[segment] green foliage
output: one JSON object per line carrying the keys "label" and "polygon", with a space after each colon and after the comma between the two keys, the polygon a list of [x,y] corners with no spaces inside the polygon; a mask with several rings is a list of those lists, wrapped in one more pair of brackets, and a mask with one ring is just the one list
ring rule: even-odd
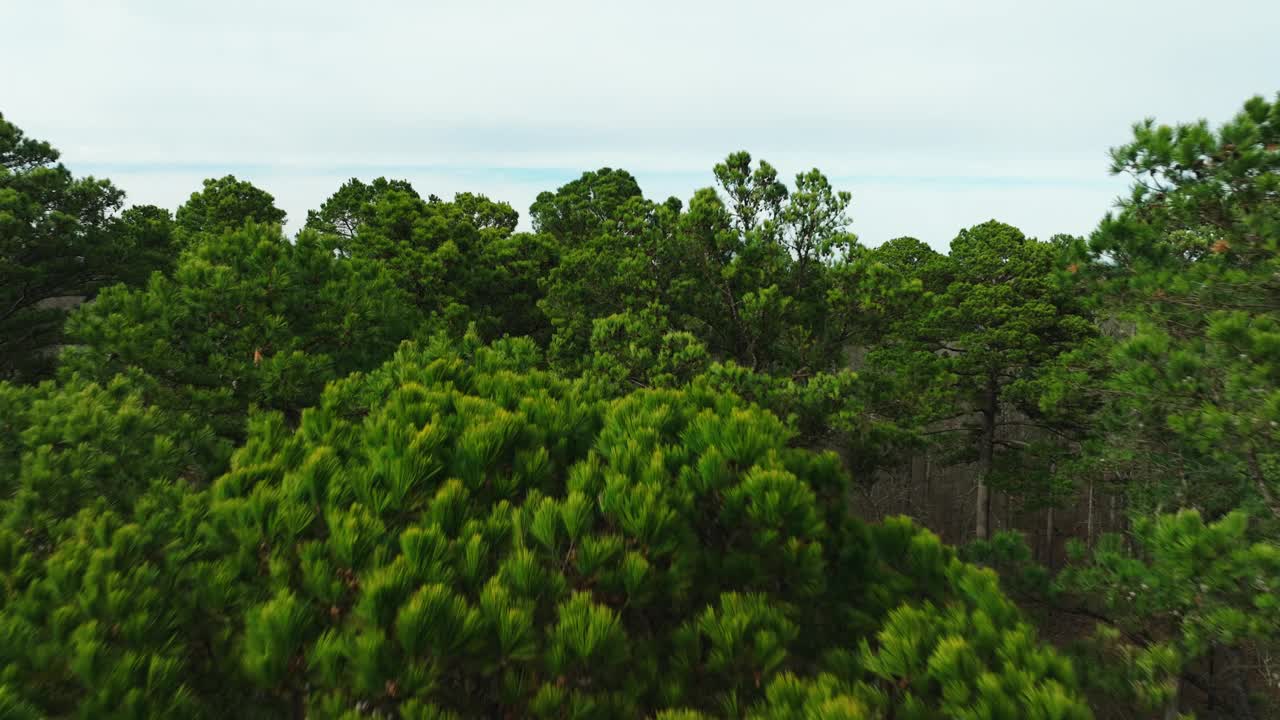
{"label": "green foliage", "polygon": [[615,223],[623,208],[633,200],[641,198],[642,194],[638,184],[628,171],[603,168],[597,171],[584,173],[579,179],[567,184],[556,191],[540,193],[530,209],[535,231],[554,236],[570,248],[589,239]]}
{"label": "green foliage", "polygon": [[197,243],[201,235],[219,235],[239,229],[247,223],[254,223],[266,225],[282,225],[286,217],[285,212],[275,207],[273,196],[248,182],[239,180],[230,174],[221,178],[204,180],[202,190],[192,193],[189,199],[175,212],[179,239],[184,247]]}
{"label": "green foliage", "polygon": [[834,191],[825,177],[815,170],[797,175],[795,190],[790,193],[767,162],[752,170],[748,153],[735,153],[714,170],[729,205],[712,187],[697,191],[686,209],[674,197],[661,204],[645,200],[631,175],[606,168],[583,176],[552,193],[542,193],[532,209],[535,227],[559,244],[559,263],[545,279],[542,308],[556,330],[550,346],[553,360],[561,367],[576,372],[589,365],[594,320],[629,313],[657,313],[672,331],[692,333],[715,359],[731,360],[755,370],[780,373],[820,371],[838,360],[850,333],[850,317],[829,310],[830,266],[846,256],[857,240],[847,232],[849,194]]}
{"label": "green foliage", "polygon": [[[341,715],[361,709],[402,716],[640,717],[677,707],[718,717],[784,717],[812,706],[887,716],[1020,717],[1051,704],[1058,717],[1088,716],[1074,694],[1069,665],[1038,644],[989,576],[963,563],[934,537],[903,521],[872,529],[848,518],[838,504],[846,483],[834,456],[786,448],[789,432],[781,421],[729,394],[704,388],[645,390],[605,403],[590,386],[533,369],[540,359],[530,340],[516,340],[455,352],[443,344],[404,347],[382,369],[333,382],[293,431],[276,414],[258,415],[229,472],[204,493],[161,482],[132,502],[131,520],[106,510],[80,512],[48,557],[32,554],[27,538],[6,529],[0,535],[7,590],[0,614],[5,696],[31,713],[104,717],[217,716],[234,706],[253,716]],[[930,667],[907,683],[905,668]],[[950,636],[972,636],[962,652]]]}
{"label": "green foliage", "polygon": [[48,381],[32,388],[0,383],[0,485],[5,501],[1,523],[9,529],[25,533],[29,541],[36,532],[46,541],[60,523],[86,508],[127,512],[153,482],[183,481],[201,486],[209,481],[209,474],[225,462],[228,451],[206,427],[188,417],[167,412],[146,403],[141,394],[120,376],[104,387],[75,378],[61,386]]}
{"label": "green foliage", "polygon": [[407,194],[415,198],[420,197],[409,182],[404,180],[390,180],[380,177],[367,184],[354,177],[345,183],[316,210],[309,211],[304,227],[319,232],[340,236],[349,242],[354,240],[361,229],[371,218],[379,200],[393,191]]}
{"label": "green foliage", "polygon": [[133,520],[110,510],[90,507],[69,520],[52,549],[8,527],[0,530],[4,581],[0,612],[0,656],[4,663],[0,692],[16,716],[105,718],[216,717],[235,707],[239,717],[262,717],[251,691],[237,674],[226,672],[225,659],[234,656],[224,626],[227,608],[217,590],[218,578],[198,578],[187,565],[195,548],[199,498],[178,485],[158,482],[131,508]]}
{"label": "green foliage", "polygon": [[1166,617],[1173,622],[1180,639],[1180,649],[1191,658],[1202,654],[1213,644],[1253,638],[1274,637],[1280,628],[1280,612],[1274,592],[1280,580],[1280,550],[1268,542],[1251,542],[1247,536],[1248,521],[1244,513],[1233,513],[1213,523],[1205,523],[1196,511],[1185,511],[1139,522],[1132,536],[1142,555],[1126,552],[1120,537],[1106,537],[1093,552],[1090,563],[1065,572],[1061,581],[1068,587],[1097,597],[1118,622],[1133,621],[1156,624]]}
{"label": "green foliage", "polygon": [[242,438],[245,415],[251,405],[282,411],[295,418],[318,398],[325,382],[380,363],[418,325],[412,307],[382,269],[372,264],[336,258],[314,234],[303,233],[291,244],[276,227],[248,225],[238,231],[205,236],[182,255],[172,276],[154,275],[145,288],[112,287],[72,315],[66,330],[78,345],[65,351],[64,370],[107,382],[117,373],[132,374],[151,400],[163,407],[207,418],[221,437]]}
{"label": "green foliage", "polygon": [[862,374],[849,371],[825,372],[797,380],[753,371],[731,362],[713,364],[693,380],[694,384],[724,392],[730,392],[769,411],[786,421],[796,434],[795,443],[803,447],[839,450],[845,464],[859,480],[869,481],[876,470],[892,464],[908,449],[919,445],[920,439],[915,431],[884,412],[882,389]]}
{"label": "green foliage", "polygon": [[637,312],[629,311],[594,320],[591,339],[592,359],[588,373],[604,383],[607,394],[621,396],[638,387],[676,387],[687,383],[710,366],[710,356],[704,345],[691,333],[673,331],[660,308],[650,307]]}
{"label": "green foliage", "polygon": [[1096,282],[1106,298],[1126,311],[1122,318],[1131,329],[1101,363],[1108,371],[1099,382],[1077,382],[1078,392],[1106,396],[1096,420],[1109,439],[1097,452],[1100,466],[1133,478],[1126,489],[1137,506],[1150,509],[1198,508],[1214,519],[1239,506],[1274,520],[1279,512],[1276,443],[1280,420],[1280,357],[1275,352],[1280,322],[1280,287],[1276,285],[1277,240],[1280,236],[1280,103],[1253,97],[1235,118],[1214,131],[1204,121],[1167,127],[1149,120],[1135,126],[1133,141],[1112,151],[1113,170],[1134,176],[1133,194],[1103,222],[1088,244],[1095,260],[1081,273],[1083,286]]}
{"label": "green foliage", "polygon": [[[927,603],[917,607],[906,606],[893,612],[877,636],[879,647],[874,650],[864,643],[861,654],[868,671],[901,709],[894,717],[927,718],[1017,718],[1026,717],[1091,718],[1088,709],[1073,698],[1074,671],[1069,661],[1037,643],[1032,627],[1018,619],[1016,608],[999,597],[994,573],[983,573],[964,567],[952,580],[967,593],[972,604],[940,611]],[[1029,684],[1024,673],[1029,670],[1043,679]]]}
{"label": "green foliage", "polygon": [[35,140],[0,115],[0,379],[37,380],[49,376],[58,347],[64,342],[60,328],[68,310],[104,286],[120,281],[140,283],[154,270],[168,269],[174,256],[171,222],[166,211],[144,206],[117,213],[124,201],[124,193],[103,179],[76,178],[58,160],[59,152],[46,142]]}
{"label": "green foliage", "polygon": [[1051,585],[1052,577],[1046,568],[1036,562],[1032,552],[1022,535],[1015,531],[996,532],[989,540],[976,540],[962,547],[961,556],[967,561],[994,569],[999,573],[1003,589],[1017,599],[1043,600],[1051,596],[1053,589]]}
{"label": "green foliage", "polygon": [[122,210],[117,222],[118,242],[130,252],[127,260],[121,260],[117,270],[118,280],[132,286],[144,285],[153,272],[160,271],[167,274],[172,271],[178,255],[175,222],[172,213],[165,209],[149,205],[135,205]]}
{"label": "green foliage", "polygon": [[1253,97],[1233,120],[1214,130],[1205,121],[1168,126],[1149,120],[1134,126],[1132,141],[1112,150],[1113,171],[1134,177],[1132,192],[1086,242],[1066,238],[1059,244],[1068,257],[1063,286],[1107,310],[1102,336],[1063,355],[1041,384],[1025,388],[1043,412],[1087,430],[1067,470],[1122,497],[1132,517],[1132,532],[1103,540],[1058,580],[1060,588],[1102,618],[1101,629],[1082,652],[1089,686],[1128,703],[1134,713],[1173,714],[1191,707],[1187,690],[1207,695],[1207,705],[1231,717],[1253,717],[1259,704],[1249,693],[1252,677],[1240,668],[1275,649],[1276,629],[1270,608],[1275,580],[1276,468],[1278,362],[1273,350],[1280,314],[1276,282],[1280,175],[1280,104]]}
{"label": "green foliage", "polygon": [[[629,189],[635,180],[603,170],[562,187],[553,195],[544,192],[532,209],[534,224],[557,247],[558,261],[543,279],[540,307],[555,331],[550,344],[551,357],[571,372],[581,370],[590,352],[594,321],[614,315],[642,311],[670,313],[673,294],[695,290],[686,283],[675,287],[687,256],[679,251],[673,227],[679,217],[679,204],[655,205]],[[591,189],[596,183],[605,187]]]}
{"label": "green foliage", "polygon": [[1136,179],[1130,196],[1121,206],[1119,214],[1108,217],[1091,243],[1093,251],[1105,253],[1120,267],[1132,270],[1151,270],[1171,266],[1186,269],[1204,259],[1218,258],[1217,266],[1247,266],[1259,261],[1273,261],[1280,224],[1275,197],[1280,167],[1280,103],[1253,96],[1234,119],[1215,130],[1205,121],[1173,125],[1157,125],[1152,118],[1134,126],[1132,142],[1111,150],[1113,172],[1127,172]]}
{"label": "green foliage", "polygon": [[[736,151],[711,170],[716,184],[681,200],[649,201],[629,172],[604,167],[537,197],[526,234],[512,206],[473,193],[422,197],[406,180],[348,180],[287,240],[272,195],[232,176],[209,180],[175,214],[148,205],[121,211],[124,194],[104,181],[73,178],[53,149],[0,118],[0,709],[3,717],[469,718],[1090,718],[1082,689],[1105,714],[1175,718],[1203,694],[1207,711],[1247,719],[1265,708],[1247,667],[1277,650],[1280,510],[1280,102],[1255,98],[1226,126],[1140,124],[1111,158],[1135,188],[1089,239],[1060,235],[1041,243],[996,220],[961,231],[945,255],[908,236],[866,249],[849,230],[851,197],[814,169],[785,184],[771,164]],[[852,519],[849,475],[870,486],[912,451],[927,446],[948,465],[974,465],[979,540],[958,552],[904,517],[869,525]],[[991,533],[990,490],[1004,490],[1026,511],[1063,506],[1086,481],[1119,497],[1130,531],[1072,551],[1072,565],[1054,577],[1017,533]],[[1044,645],[1006,591],[1054,625],[1087,621],[1095,631],[1064,655]]]}
{"label": "green foliage", "polygon": [[372,262],[385,269],[421,312],[437,326],[459,335],[473,322],[485,337],[494,338],[509,335],[547,336],[547,323],[536,306],[542,295],[537,284],[555,262],[555,254],[543,237],[514,233],[519,215],[507,204],[469,193],[458,193],[451,203],[432,196],[424,201],[407,181],[379,178],[367,185],[353,178],[308,217],[307,228],[316,230],[339,256]]}
{"label": "green foliage", "polygon": [[534,338],[543,346],[549,343],[552,331],[551,324],[540,306],[544,293],[541,284],[558,262],[557,246],[547,235],[509,232],[499,228],[482,229],[483,244],[478,255],[473,261],[477,271],[468,296],[472,307],[471,315],[487,337],[494,338],[505,336]]}
{"label": "green foliage", "polygon": [[[1031,240],[1011,226],[993,220],[960,232],[952,243],[950,255],[943,259],[908,238],[896,241],[871,257],[895,273],[916,273],[925,295],[900,294],[901,304],[888,310],[887,334],[868,355],[867,364],[880,369],[882,385],[915,395],[916,402],[900,409],[943,441],[955,442],[955,461],[977,462],[976,536],[985,540],[990,532],[989,486],[998,485],[1051,505],[1065,493],[1051,467],[1075,451],[1071,444],[1060,441],[1072,428],[1058,417],[1041,412],[1036,394],[1026,387],[1038,385],[1062,355],[1097,333],[1093,322],[1076,298],[1055,281],[1060,253],[1058,244]],[[1008,428],[1029,427],[1049,436],[1040,441],[1009,440]]]}
{"label": "green foliage", "polygon": [[1093,333],[1089,319],[1080,313],[1072,298],[1051,283],[1058,255],[1054,245],[1029,239],[1013,227],[992,221],[961,232],[952,243],[949,259],[950,282],[921,320],[915,335],[944,353],[946,370],[959,378],[960,391],[980,399],[993,379],[998,387],[1015,381],[1071,343]]}
{"label": "green foliage", "polygon": [[1243,688],[1240,664],[1243,650],[1273,647],[1280,641],[1280,607],[1275,590],[1280,584],[1280,550],[1273,543],[1250,541],[1247,517],[1238,511],[1208,524],[1193,510],[1140,520],[1133,529],[1131,550],[1119,536],[1106,536],[1090,554],[1079,545],[1072,550],[1077,562],[1057,579],[1062,591],[1083,599],[1109,621],[1089,649],[1109,662],[1102,667],[1119,668],[1129,687],[1114,687],[1115,678],[1099,673],[1090,684],[1102,685],[1151,712],[1179,702],[1178,689],[1184,677],[1192,676],[1199,661],[1211,655],[1227,660],[1221,687],[1213,688],[1213,680],[1197,683],[1219,693],[1236,717],[1252,716],[1252,702]]}

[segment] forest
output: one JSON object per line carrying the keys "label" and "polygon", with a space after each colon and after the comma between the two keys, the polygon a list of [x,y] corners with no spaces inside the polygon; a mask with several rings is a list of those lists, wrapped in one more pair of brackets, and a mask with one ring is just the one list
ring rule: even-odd
{"label": "forest", "polygon": [[627,170],[603,167],[539,195],[526,215],[484,194],[425,195],[404,179],[350,179],[288,233],[272,194],[232,175],[207,180],[177,209],[131,204],[111,181],[73,173],[54,146],[0,117],[0,718],[404,718],[1046,720],[1280,717],[1280,96],[1249,98],[1233,118],[1145,120],[1118,130],[1110,168],[1131,184],[1088,235],[1035,239],[996,219],[958,231],[945,254],[910,236],[870,246],[854,236],[854,199],[815,168],[790,178],[744,151],[729,153],[691,198],[648,199]]}

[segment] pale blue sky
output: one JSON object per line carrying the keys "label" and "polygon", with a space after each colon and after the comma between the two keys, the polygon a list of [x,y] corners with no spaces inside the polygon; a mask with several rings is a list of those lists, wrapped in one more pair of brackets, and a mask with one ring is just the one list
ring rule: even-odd
{"label": "pale blue sky", "polygon": [[2,0],[0,25],[8,29],[0,53],[0,112],[33,135],[55,142],[75,172],[110,177],[136,202],[176,207],[205,177],[233,173],[273,192],[294,226],[348,177],[404,176],[422,192],[446,196],[465,189],[509,201],[523,214],[536,194],[602,165],[630,169],[652,198],[687,197],[712,181],[710,167],[731,150],[744,149],[769,160],[787,175],[816,166],[853,195],[853,228],[868,244],[912,234],[942,249],[958,229],[993,217],[1017,224],[1030,234],[1088,233],[1126,184],[1108,175],[1105,149],[1126,139],[1130,123],[1150,114],[1167,121],[1228,118],[1248,95],[1280,91],[1280,4],[1260,0],[1039,2],[1028,0],[825,2],[629,2],[363,1]]}

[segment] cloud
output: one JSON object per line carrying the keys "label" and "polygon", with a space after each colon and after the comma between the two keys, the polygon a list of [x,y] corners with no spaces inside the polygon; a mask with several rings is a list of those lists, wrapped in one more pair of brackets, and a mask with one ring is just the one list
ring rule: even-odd
{"label": "cloud", "polygon": [[1268,32],[1280,22],[1280,8],[1247,0],[1224,0],[1207,16],[1199,2],[1168,1],[1155,13],[1145,4],[1094,0],[1057,4],[986,0],[971,2],[612,2],[402,1],[218,2],[47,0],[6,6],[0,18],[21,32],[7,34],[0,60],[10,70],[0,82],[1,111],[33,135],[54,141],[74,170],[110,176],[136,201],[175,206],[208,175],[230,172],[264,184],[297,222],[349,176],[406,176],[424,192],[479,191],[525,209],[536,193],[598,166],[632,169],[652,197],[687,196],[711,181],[710,167],[731,150],[747,149],[790,174],[817,166],[854,194],[855,229],[869,241],[913,233],[941,248],[962,226],[994,216],[1020,224],[1032,235],[1088,232],[1125,184],[1107,176],[1105,149],[1126,139],[1128,124],[1150,114],[1165,120],[1225,119],[1251,94],[1273,92],[1280,51]]}

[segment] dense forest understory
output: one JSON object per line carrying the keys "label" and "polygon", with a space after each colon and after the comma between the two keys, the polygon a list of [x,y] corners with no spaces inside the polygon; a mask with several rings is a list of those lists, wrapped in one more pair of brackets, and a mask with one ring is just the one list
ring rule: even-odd
{"label": "dense forest understory", "polygon": [[476,194],[424,197],[404,179],[349,180],[288,236],[272,195],[232,176],[208,180],[177,210],[131,205],[110,181],[73,175],[52,146],[0,118],[0,718],[750,718],[1017,719],[1280,718],[1280,102],[1255,97],[1226,124],[1139,122],[1110,158],[1133,185],[1088,237],[1031,238],[996,219],[958,232],[945,255],[909,236],[867,247],[851,231],[851,198],[814,169],[786,184],[770,164],[737,151],[712,169],[714,184],[687,199],[649,200],[627,171],[603,167],[536,198],[526,233],[511,205]]}

